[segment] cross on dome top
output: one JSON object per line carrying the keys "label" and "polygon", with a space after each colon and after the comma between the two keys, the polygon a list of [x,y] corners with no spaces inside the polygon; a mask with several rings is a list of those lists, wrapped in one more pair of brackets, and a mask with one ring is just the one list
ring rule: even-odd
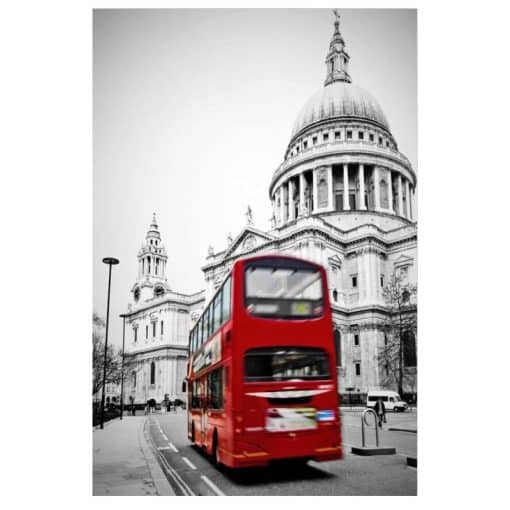
{"label": "cross on dome top", "polygon": [[327,66],[327,75],[325,83],[325,86],[337,81],[341,81],[351,83],[352,80],[348,72],[348,65],[350,58],[346,51],[344,50],[345,42],[339,30],[339,24],[340,14],[336,8],[333,12],[335,16],[334,29],[334,33],[330,44],[328,53],[325,62]]}

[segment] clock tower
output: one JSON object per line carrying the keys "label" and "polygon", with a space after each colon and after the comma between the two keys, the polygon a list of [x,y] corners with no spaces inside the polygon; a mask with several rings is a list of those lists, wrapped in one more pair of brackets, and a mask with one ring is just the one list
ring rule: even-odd
{"label": "clock tower", "polygon": [[153,218],[146,236],[145,241],[142,245],[138,253],[138,275],[137,280],[132,289],[134,303],[162,296],[170,289],[167,282],[166,273],[167,256],[156,221],[156,216],[153,212]]}

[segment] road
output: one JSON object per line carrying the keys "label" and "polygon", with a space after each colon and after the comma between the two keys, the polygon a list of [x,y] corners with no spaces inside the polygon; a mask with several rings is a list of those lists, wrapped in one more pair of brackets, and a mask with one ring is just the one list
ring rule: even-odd
{"label": "road", "polygon": [[[186,432],[186,412],[180,410],[174,413],[150,415],[146,425],[149,436],[169,481],[178,495],[416,495],[417,479],[417,470],[406,465],[406,456],[416,456],[417,433],[389,431],[387,427],[401,427],[416,428],[416,413],[388,413],[388,420],[380,434],[380,446],[395,446],[398,455],[362,457],[350,453],[350,446],[361,446],[360,412],[344,412],[342,416],[343,426],[344,460],[319,463],[311,461],[305,466],[280,465],[236,471],[216,468],[205,454],[190,445]],[[367,432],[368,447],[375,444],[373,428]]]}

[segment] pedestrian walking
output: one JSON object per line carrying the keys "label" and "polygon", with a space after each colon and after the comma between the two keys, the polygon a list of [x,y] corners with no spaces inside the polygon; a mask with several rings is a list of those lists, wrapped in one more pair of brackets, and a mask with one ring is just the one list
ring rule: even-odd
{"label": "pedestrian walking", "polygon": [[382,399],[378,399],[375,405],[374,409],[378,418],[378,425],[381,429],[382,427],[382,421],[386,422],[384,401],[383,403]]}

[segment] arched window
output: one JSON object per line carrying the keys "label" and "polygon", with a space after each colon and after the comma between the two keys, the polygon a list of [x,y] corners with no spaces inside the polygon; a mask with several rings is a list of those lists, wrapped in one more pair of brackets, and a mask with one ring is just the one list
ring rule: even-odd
{"label": "arched window", "polygon": [[332,293],[333,297],[333,299],[336,303],[338,299],[338,292],[335,288]]}
{"label": "arched window", "polygon": [[162,320],[161,322],[161,327],[160,325],[161,329],[161,333],[159,334],[163,335],[164,329],[164,324]]}
{"label": "arched window", "polygon": [[416,367],[417,363],[416,348],[416,344],[414,334],[411,330],[403,332],[404,362],[404,367]]}
{"label": "arched window", "polygon": [[341,336],[340,331],[335,329],[334,332],[335,351],[336,355],[336,362],[337,366],[341,366],[341,361],[342,363],[341,356]]}
{"label": "arched window", "polygon": [[136,388],[136,371],[133,371],[132,374],[132,382],[133,388]]}
{"label": "arched window", "polygon": [[151,362],[150,371],[150,384],[153,385],[155,384],[155,362]]}

